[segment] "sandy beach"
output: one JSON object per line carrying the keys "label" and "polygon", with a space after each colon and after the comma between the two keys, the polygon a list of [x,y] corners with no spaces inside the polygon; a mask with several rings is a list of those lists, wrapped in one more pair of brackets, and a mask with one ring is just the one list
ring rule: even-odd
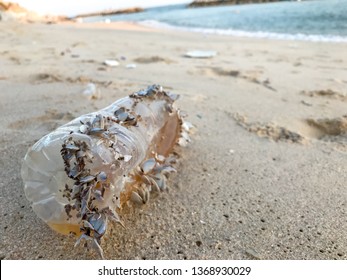
{"label": "sandy beach", "polygon": [[[20,172],[22,160],[28,148],[44,135],[77,116],[103,108],[120,98],[153,84],[160,84],[166,89],[180,95],[177,106],[188,115],[187,119],[195,126],[190,146],[180,149],[180,161],[177,174],[171,177],[168,189],[145,205],[121,216],[126,228],[112,225],[102,242],[106,259],[347,259],[347,75],[347,49],[345,43],[327,43],[257,39],[152,29],[128,23],[96,24],[52,24],[0,22],[0,98],[1,117],[0,152],[1,200],[0,259],[97,259],[97,255],[80,247],[74,248],[75,239],[57,234],[36,216],[24,194]],[[214,50],[218,55],[207,59],[188,58],[183,55],[191,50]],[[90,99],[82,93],[89,83],[95,84],[99,93],[96,99]],[[108,59],[117,59],[121,64],[116,67],[108,67],[102,63]],[[126,68],[127,64],[136,64],[136,68]]]}

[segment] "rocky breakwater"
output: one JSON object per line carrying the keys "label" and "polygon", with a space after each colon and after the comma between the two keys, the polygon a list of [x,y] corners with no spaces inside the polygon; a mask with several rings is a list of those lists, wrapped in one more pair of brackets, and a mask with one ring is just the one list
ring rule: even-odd
{"label": "rocky breakwater", "polygon": [[187,6],[190,7],[200,7],[209,6],[228,5],[246,4],[255,3],[265,3],[274,2],[278,2],[281,0],[196,0],[194,1]]}
{"label": "rocky breakwater", "polygon": [[137,7],[132,7],[134,8],[130,8],[118,10],[114,10],[112,9],[103,11],[88,13],[76,15],[73,19],[89,17],[100,16],[116,15],[121,14],[126,14],[143,12],[144,10],[143,8]]}

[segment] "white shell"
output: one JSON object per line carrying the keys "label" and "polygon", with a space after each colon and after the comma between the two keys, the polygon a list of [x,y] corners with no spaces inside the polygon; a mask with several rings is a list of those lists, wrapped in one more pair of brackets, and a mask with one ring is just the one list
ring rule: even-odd
{"label": "white shell", "polygon": [[195,58],[209,58],[213,57],[217,55],[217,53],[216,51],[212,51],[194,50],[195,51],[190,51],[185,54],[186,57]]}
{"label": "white shell", "polygon": [[104,64],[111,67],[115,67],[120,65],[120,63],[116,60],[106,60],[105,59]]}

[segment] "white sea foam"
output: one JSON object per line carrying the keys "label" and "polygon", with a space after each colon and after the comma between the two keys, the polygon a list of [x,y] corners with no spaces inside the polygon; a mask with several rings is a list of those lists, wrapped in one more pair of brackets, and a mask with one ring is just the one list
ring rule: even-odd
{"label": "white sea foam", "polygon": [[140,24],[148,27],[169,29],[181,31],[185,31],[196,32],[206,34],[214,34],[234,36],[240,37],[259,38],[264,38],[282,40],[294,40],[305,41],[322,42],[326,42],[347,43],[347,37],[343,36],[327,35],[293,34],[289,34],[269,32],[252,32],[239,30],[229,29],[221,29],[199,28],[194,28],[178,26],[171,25],[166,23],[153,20],[146,20],[138,22]]}

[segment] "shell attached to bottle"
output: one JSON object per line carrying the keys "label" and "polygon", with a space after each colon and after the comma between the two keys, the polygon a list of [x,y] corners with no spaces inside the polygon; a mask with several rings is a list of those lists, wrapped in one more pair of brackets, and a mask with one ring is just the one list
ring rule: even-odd
{"label": "shell attached to bottle", "polygon": [[146,203],[151,192],[159,192],[165,188],[167,175],[175,170],[172,166],[175,160],[172,154],[174,146],[179,143],[184,145],[189,139],[184,127],[179,111],[172,106],[178,96],[165,92],[160,86],[154,85],[144,90],[140,91],[119,100],[108,107],[97,112],[81,116],[62,126],[42,138],[29,149],[24,159],[22,170],[22,175],[26,197],[32,202],[33,211],[55,231],[64,234],[74,234],[79,237],[78,244],[81,239],[90,240],[92,245],[102,254],[100,243],[101,238],[104,234],[109,220],[121,223],[118,215],[124,205],[131,201],[135,203]]}

